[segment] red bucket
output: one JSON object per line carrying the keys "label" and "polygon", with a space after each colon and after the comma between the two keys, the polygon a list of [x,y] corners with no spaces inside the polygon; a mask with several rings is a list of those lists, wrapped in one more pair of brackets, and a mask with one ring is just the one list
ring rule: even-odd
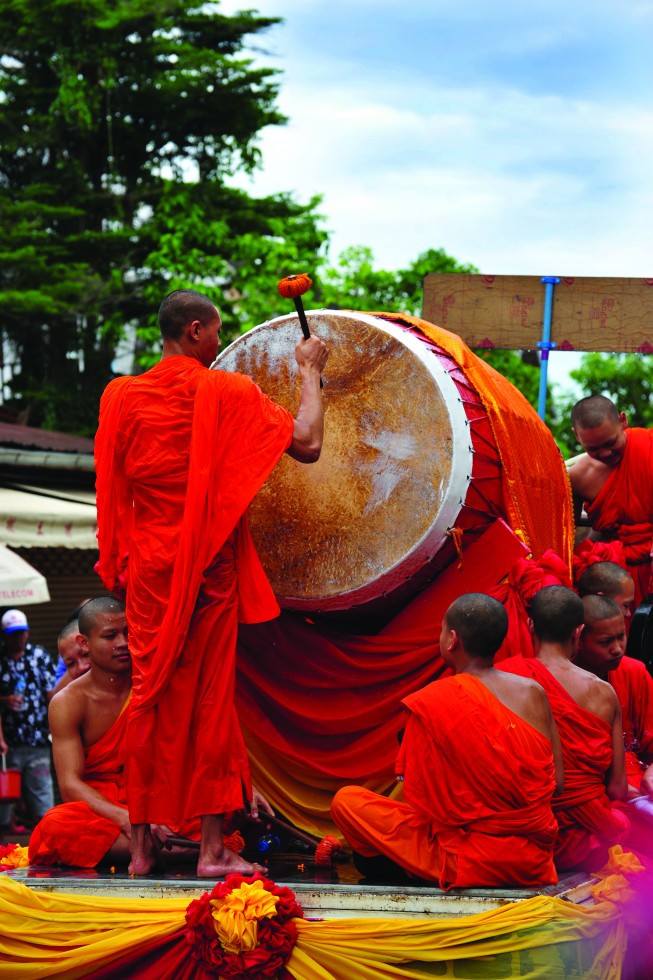
{"label": "red bucket", "polygon": [[0,803],[6,804],[19,801],[21,797],[21,774],[20,770],[6,768],[6,760],[3,754],[0,772]]}

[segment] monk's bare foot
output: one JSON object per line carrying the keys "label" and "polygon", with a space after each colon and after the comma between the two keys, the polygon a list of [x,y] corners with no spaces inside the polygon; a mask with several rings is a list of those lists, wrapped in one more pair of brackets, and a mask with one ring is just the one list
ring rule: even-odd
{"label": "monk's bare foot", "polygon": [[163,862],[160,849],[156,847],[151,838],[147,838],[141,843],[135,844],[132,838],[131,860],[128,867],[128,873],[134,875],[147,875],[163,868]]}
{"label": "monk's bare foot", "polygon": [[229,849],[224,847],[209,857],[200,856],[197,867],[197,876],[201,878],[222,879],[229,874],[236,873],[248,876],[253,875],[257,872],[265,874],[268,869],[257,863],[250,863]]}

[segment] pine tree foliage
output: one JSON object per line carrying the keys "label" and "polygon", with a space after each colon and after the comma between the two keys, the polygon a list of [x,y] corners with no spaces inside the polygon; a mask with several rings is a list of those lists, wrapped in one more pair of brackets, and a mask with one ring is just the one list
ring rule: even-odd
{"label": "pine tree foliage", "polygon": [[145,363],[156,333],[155,312],[164,293],[184,284],[203,289],[222,307],[227,335],[248,326],[243,311],[248,294],[261,286],[259,270],[268,268],[267,287],[301,259],[304,265],[318,257],[327,235],[319,229],[318,200],[303,206],[285,193],[257,201],[228,184],[237,171],[251,171],[259,161],[257,138],[264,127],[285,122],[275,107],[278,86],[274,70],[256,67],[243,53],[248,40],[277,21],[248,12],[223,17],[218,4],[184,0],[4,0],[0,27],[0,329],[13,362],[12,403],[22,420],[64,430],[93,432],[99,393],[110,376],[113,357],[127,326],[137,334]]}

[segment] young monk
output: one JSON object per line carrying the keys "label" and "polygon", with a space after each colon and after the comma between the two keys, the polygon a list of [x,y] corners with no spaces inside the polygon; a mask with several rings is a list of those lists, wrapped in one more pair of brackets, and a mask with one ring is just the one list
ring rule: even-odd
{"label": "young monk", "polygon": [[57,643],[59,655],[65,668],[64,673],[60,676],[54,689],[53,696],[65,687],[72,681],[83,675],[91,667],[88,650],[78,642],[78,620],[74,619],[65,624],[60,632]]}
{"label": "young monk", "polygon": [[[504,606],[488,596],[476,593],[461,596],[448,608],[442,625],[440,648],[444,662],[455,670],[455,676],[434,682],[403,701],[409,715],[396,769],[403,778],[404,802],[387,799],[359,786],[344,787],[334,797],[330,815],[357,854],[369,859],[382,854],[411,875],[440,883],[441,888],[477,886],[543,886],[558,881],[552,858],[557,825],[550,806],[554,791],[562,786],[562,765],[557,734],[546,697],[538,684],[495,671],[492,659],[506,636],[508,621]],[[369,861],[359,864],[366,874],[372,870]]]}
{"label": "young monk", "polygon": [[615,692],[610,685],[572,663],[583,627],[584,615],[583,602],[573,591],[561,586],[549,586],[535,594],[530,610],[536,657],[512,657],[498,665],[500,670],[532,678],[541,684],[548,697],[561,740],[564,765],[564,790],[551,804],[560,828],[554,853],[558,871],[579,867],[593,868],[607,859],[607,847],[620,841],[630,828],[628,818],[611,805],[611,800],[624,800],[627,795],[621,711]]}
{"label": "young monk", "polygon": [[580,637],[576,664],[611,684],[617,695],[622,713],[622,723],[626,754],[626,770],[629,786],[638,793],[653,796],[653,680],[642,662],[626,656],[626,634],[624,617],[617,603],[605,595],[587,595],[583,599],[585,627]]}
{"label": "young monk", "polygon": [[[126,804],[124,777],[125,740],[127,729],[127,712],[131,689],[131,662],[124,605],[114,597],[102,597],[88,602],[80,613],[77,641],[88,657],[92,668],[52,698],[49,715],[55,765],[63,803],[48,812],[33,831],[29,846],[30,861],[34,864],[61,864],[79,867],[93,867],[105,859],[119,863],[129,860],[131,824]],[[159,853],[164,848],[169,849],[168,838],[171,832],[167,827],[153,826],[151,832]],[[189,825],[178,829],[183,835],[200,837],[198,820],[194,828]]]}
{"label": "young monk", "polygon": [[635,584],[629,572],[613,561],[601,561],[590,565],[578,578],[576,586],[580,598],[591,595],[603,595],[608,597],[616,603],[624,617],[627,627],[632,615],[635,596]]}

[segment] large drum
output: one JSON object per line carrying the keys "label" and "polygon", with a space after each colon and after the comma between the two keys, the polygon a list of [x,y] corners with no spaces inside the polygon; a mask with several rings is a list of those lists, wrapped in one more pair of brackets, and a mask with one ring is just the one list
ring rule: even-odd
{"label": "large drum", "polygon": [[[498,517],[504,517],[499,459],[488,419],[479,398],[453,360],[417,330],[369,314],[323,310],[306,313],[311,331],[325,341],[331,354],[324,374],[325,441],[319,462],[307,466],[285,456],[254,501],[250,513],[251,530],[262,561],[281,606],[306,613],[388,615],[435,576],[468,543]],[[271,398],[297,414],[300,386],[293,350],[302,333],[296,314],[266,322],[235,341],[220,356],[214,367],[250,375]]]}

